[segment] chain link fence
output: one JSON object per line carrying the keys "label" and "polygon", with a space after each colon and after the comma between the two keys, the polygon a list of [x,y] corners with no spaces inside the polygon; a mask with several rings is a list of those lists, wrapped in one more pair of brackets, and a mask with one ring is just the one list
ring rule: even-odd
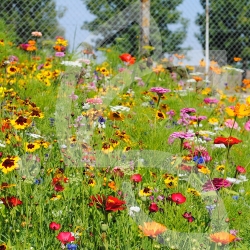
{"label": "chain link fence", "polygon": [[[56,0],[0,0],[0,17],[7,25],[6,32],[13,36],[17,45],[28,41],[31,37],[31,32],[37,30],[43,33],[43,39],[53,39],[57,36],[65,36],[69,43],[72,51],[82,42],[92,44],[95,48],[105,46],[119,46],[122,51],[130,53],[136,56],[140,53],[145,53],[143,47],[149,45],[158,49],[157,55],[171,51],[191,50],[202,51],[205,47],[205,37],[206,19],[205,14],[206,0],[138,0],[134,1],[128,0],[76,0],[72,1]],[[235,62],[233,57],[243,57],[243,62],[240,66],[247,70],[250,51],[249,30],[250,24],[250,0],[239,0],[209,0],[209,50],[225,50],[227,54],[227,62],[231,64]],[[204,53],[200,51],[199,58],[204,57]],[[193,52],[190,57],[195,57]]]}

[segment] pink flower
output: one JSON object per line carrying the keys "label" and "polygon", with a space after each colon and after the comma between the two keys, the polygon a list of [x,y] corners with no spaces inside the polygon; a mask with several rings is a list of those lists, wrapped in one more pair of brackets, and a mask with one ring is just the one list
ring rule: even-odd
{"label": "pink flower", "polygon": [[238,123],[233,119],[226,119],[226,121],[224,123],[225,126],[229,128],[232,128],[237,129],[238,127]]}
{"label": "pink flower", "polygon": [[56,52],[55,55],[57,57],[64,57],[65,55],[65,53],[63,52]]}
{"label": "pink flower", "polygon": [[149,90],[152,92],[154,92],[161,95],[165,93],[167,93],[171,91],[171,90],[160,87],[154,87]]}
{"label": "pink flower", "polygon": [[193,121],[198,121],[196,122],[201,121],[207,119],[207,117],[205,116],[190,116],[189,119]]}
{"label": "pink flower", "polygon": [[160,209],[159,208],[157,204],[153,202],[153,203],[150,204],[149,209],[150,212],[156,212]]}
{"label": "pink flower", "polygon": [[209,191],[218,190],[222,188],[223,187],[230,187],[232,183],[227,180],[222,178],[214,178],[213,180],[209,180],[204,184],[202,188],[203,188],[203,191]]}
{"label": "pink flower", "polygon": [[250,120],[246,122],[244,126],[245,130],[250,131]]}
{"label": "pink flower", "polygon": [[195,113],[196,111],[196,109],[192,108],[183,108],[182,110],[181,108],[181,112],[180,110],[181,114],[186,113],[186,114]]}
{"label": "pink flower", "polygon": [[71,98],[72,100],[73,101],[74,101],[78,99],[78,96],[74,94],[74,93],[73,91],[71,95],[69,95],[70,100]]}
{"label": "pink flower", "polygon": [[207,104],[217,104],[219,101],[220,100],[209,98],[205,98],[203,101]]}
{"label": "pink flower", "polygon": [[49,225],[49,228],[52,230],[59,230],[61,227],[61,225],[55,222],[51,222]]}
{"label": "pink flower", "polygon": [[102,99],[100,98],[90,98],[86,100],[87,103],[92,104],[102,104]]}
{"label": "pink flower", "polygon": [[173,133],[169,136],[168,143],[171,144],[173,143],[175,139],[179,138],[180,139],[189,139],[195,136],[195,134],[190,132],[175,132]]}
{"label": "pink flower", "polygon": [[61,241],[62,244],[66,244],[70,242],[75,240],[75,238],[72,234],[71,232],[60,232],[57,236],[56,238],[60,241]]}
{"label": "pink flower", "polygon": [[184,203],[186,201],[186,197],[184,196],[180,193],[173,193],[171,196],[171,201],[174,202],[179,205],[180,204]]}
{"label": "pink flower", "polygon": [[191,211],[190,213],[186,212],[182,215],[185,219],[187,219],[189,223],[190,221],[190,223],[194,221],[196,219],[191,215]]}
{"label": "pink flower", "polygon": [[142,176],[139,174],[135,174],[131,176],[131,180],[134,182],[138,183],[142,181]]}
{"label": "pink flower", "polygon": [[246,169],[242,166],[237,166],[236,169],[237,172],[241,174],[242,174],[246,173]]}

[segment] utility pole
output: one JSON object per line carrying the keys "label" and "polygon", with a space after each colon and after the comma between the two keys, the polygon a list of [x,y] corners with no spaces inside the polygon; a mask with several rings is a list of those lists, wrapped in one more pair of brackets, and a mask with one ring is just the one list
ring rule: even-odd
{"label": "utility pole", "polygon": [[146,50],[142,48],[145,46],[147,46],[149,45],[150,27],[150,0],[139,0],[141,1],[140,20],[140,27],[141,31],[140,38],[140,48],[139,54],[141,55],[145,54]]}

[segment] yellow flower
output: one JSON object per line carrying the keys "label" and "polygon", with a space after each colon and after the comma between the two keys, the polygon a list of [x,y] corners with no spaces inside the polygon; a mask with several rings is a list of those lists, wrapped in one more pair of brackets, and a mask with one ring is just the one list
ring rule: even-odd
{"label": "yellow flower", "polygon": [[145,187],[145,188],[139,191],[139,196],[144,197],[150,196],[152,193],[152,189],[149,187]]}
{"label": "yellow flower", "polygon": [[29,126],[30,126],[31,122],[31,120],[22,116],[17,117],[19,118],[10,121],[12,125],[15,129],[24,129]]}
{"label": "yellow flower", "polygon": [[53,201],[61,199],[63,197],[60,195],[53,195],[53,197],[49,200],[53,200]]}
{"label": "yellow flower", "polygon": [[25,143],[25,148],[26,152],[33,152],[41,147],[40,146],[40,145],[36,143]]}
{"label": "yellow flower", "polygon": [[92,178],[90,178],[88,182],[88,185],[92,187],[94,187],[96,185],[96,181]]}
{"label": "yellow flower", "polygon": [[249,105],[237,103],[233,109],[229,107],[225,108],[226,113],[230,116],[239,117],[237,118],[242,118],[248,116],[250,116],[250,107]]}
{"label": "yellow flower", "polygon": [[102,149],[102,153],[103,151],[106,155],[107,154],[113,151],[114,149],[111,145],[107,143],[103,143]]}
{"label": "yellow flower", "polygon": [[187,192],[193,194],[195,196],[200,196],[201,195],[200,192],[199,192],[196,190],[192,188],[188,188]]}
{"label": "yellow flower", "polygon": [[219,123],[218,119],[214,118],[211,118],[208,120],[209,124],[214,125],[218,125],[218,121]]}
{"label": "yellow flower", "polygon": [[159,119],[165,119],[166,117],[166,115],[162,112],[159,110],[156,112],[156,118]]}
{"label": "yellow flower", "polygon": [[164,184],[165,183],[167,188],[175,188],[178,184],[178,178],[168,178],[164,180]]}
{"label": "yellow flower", "polygon": [[198,171],[204,174],[210,174],[211,171],[205,166],[203,165],[198,165]]}
{"label": "yellow flower", "polygon": [[68,41],[62,38],[58,38],[56,41],[57,46],[58,45],[61,45],[66,47],[68,45]]}
{"label": "yellow flower", "polygon": [[216,168],[217,171],[222,172],[225,170],[225,165],[218,165]]}
{"label": "yellow flower", "polygon": [[112,112],[112,110],[109,114],[109,117],[108,118],[113,121],[116,120],[123,121],[124,119],[124,115],[121,113],[117,111],[118,112]]}
{"label": "yellow flower", "polygon": [[18,168],[18,161],[21,159],[17,156],[7,156],[7,157],[2,159],[2,161],[0,165],[0,169],[1,169],[3,173],[7,174],[7,173],[12,171]]}
{"label": "yellow flower", "polygon": [[7,67],[7,73],[11,75],[16,74],[18,72],[18,68],[15,66],[11,65]]}

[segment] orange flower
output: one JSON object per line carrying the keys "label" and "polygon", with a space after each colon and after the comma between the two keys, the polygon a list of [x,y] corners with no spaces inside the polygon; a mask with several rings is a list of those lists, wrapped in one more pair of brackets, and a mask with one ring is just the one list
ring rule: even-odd
{"label": "orange flower", "polygon": [[237,62],[241,61],[242,59],[243,58],[235,57],[234,56],[234,61]]}
{"label": "orange flower", "polygon": [[236,238],[237,237],[229,233],[225,232],[216,232],[218,233],[211,234],[210,237],[211,241],[215,242],[216,243],[220,243],[225,245],[230,243],[234,241]]}
{"label": "orange flower", "polygon": [[226,113],[230,116],[237,116],[238,118],[242,118],[248,116],[250,116],[250,107],[249,105],[237,103],[235,106],[236,107],[229,107],[225,108]]}
{"label": "orange flower", "polygon": [[144,225],[142,226],[140,225],[139,227],[141,231],[142,229],[143,234],[146,236],[150,237],[154,237],[154,238],[158,236],[160,234],[166,231],[168,229],[165,226],[159,223],[152,221],[154,222],[144,222]]}
{"label": "orange flower", "polygon": [[203,60],[205,59],[201,59],[199,63],[199,64],[201,67],[205,67],[206,65],[205,61]]}
{"label": "orange flower", "polygon": [[192,78],[197,82],[204,80],[200,77],[196,76],[195,76]]}
{"label": "orange flower", "polygon": [[184,59],[185,57],[185,55],[181,54],[182,55],[176,54],[173,55],[178,58],[180,61],[180,59]]}
{"label": "orange flower", "polygon": [[246,88],[250,88],[250,79],[245,79],[241,82],[244,84]]}
{"label": "orange flower", "polygon": [[210,70],[217,74],[221,74],[222,71],[221,68],[214,66],[210,66]]}

